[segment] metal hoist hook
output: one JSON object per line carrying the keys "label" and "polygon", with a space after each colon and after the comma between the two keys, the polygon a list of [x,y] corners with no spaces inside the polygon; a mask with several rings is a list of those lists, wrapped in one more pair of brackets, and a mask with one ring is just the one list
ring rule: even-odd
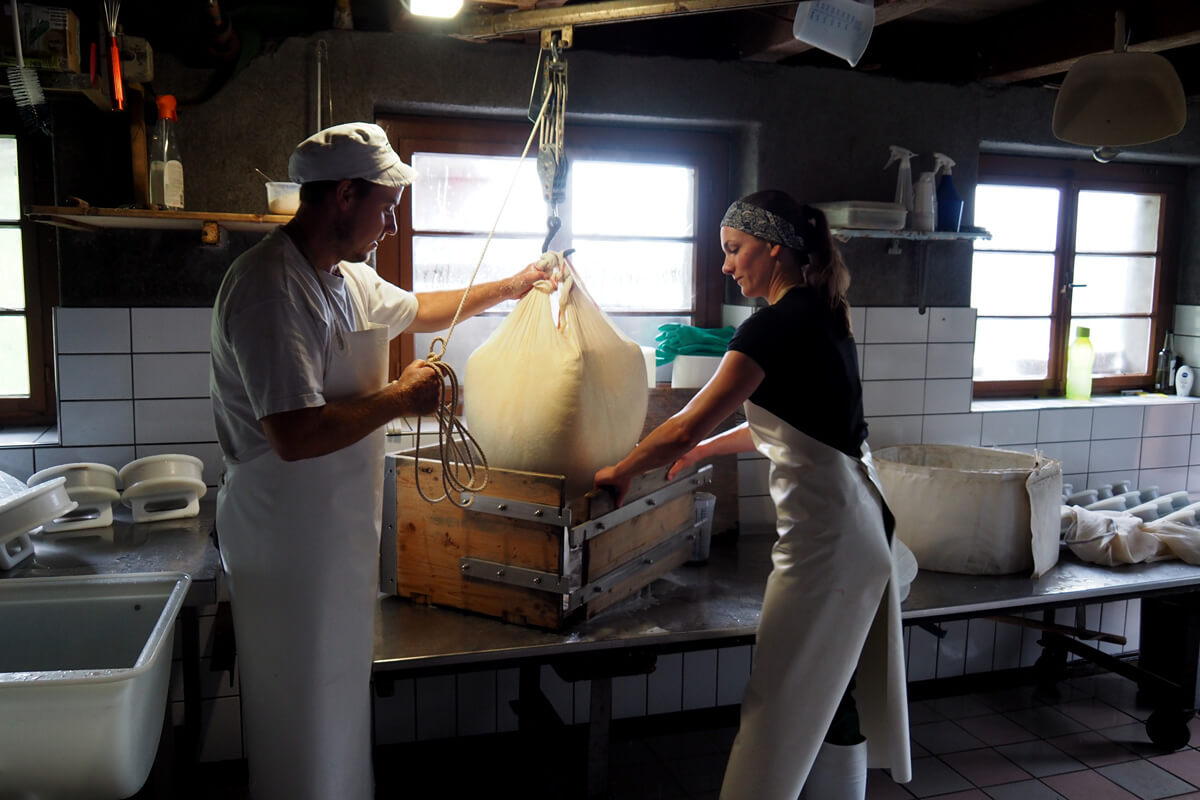
{"label": "metal hoist hook", "polygon": [[565,198],[568,167],[564,142],[565,111],[567,96],[567,66],[563,51],[571,46],[573,29],[568,26],[561,29],[541,31],[541,47],[531,98],[529,117],[539,128],[539,141],[537,167],[548,211],[547,224],[547,235],[543,241],[542,252],[547,252],[553,239],[563,225],[558,213],[558,206]]}

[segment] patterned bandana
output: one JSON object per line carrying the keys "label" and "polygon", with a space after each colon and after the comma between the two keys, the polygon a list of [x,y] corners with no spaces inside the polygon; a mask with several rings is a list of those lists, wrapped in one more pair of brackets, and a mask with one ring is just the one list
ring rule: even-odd
{"label": "patterned bandana", "polygon": [[727,210],[721,222],[721,227],[729,227],[746,233],[769,242],[782,245],[799,250],[805,250],[805,242],[790,222],[767,210],[741,201],[735,201]]}

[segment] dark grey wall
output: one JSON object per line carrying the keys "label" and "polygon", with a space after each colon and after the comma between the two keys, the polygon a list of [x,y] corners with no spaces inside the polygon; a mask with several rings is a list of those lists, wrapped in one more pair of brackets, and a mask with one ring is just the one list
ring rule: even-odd
{"label": "dark grey wall", "polygon": [[[621,56],[569,50],[568,142],[571,122],[601,121],[640,126],[698,127],[729,132],[734,148],[732,186],[737,194],[768,187],[786,188],[807,201],[892,199],[896,169],[883,170],[891,143],[919,152],[913,174],[932,168],[932,152],[943,151],[958,161],[954,181],[967,202],[963,224],[972,223],[971,188],[976,180],[979,148],[1088,154],[1060,147],[1049,131],[1055,94],[1043,89],[907,83],[843,70]],[[182,106],[179,124],[188,210],[265,212],[265,194],[254,167],[281,178],[292,146],[314,130],[315,48],[318,38],[329,43],[334,122],[374,118],[380,111],[524,119],[537,55],[535,47],[501,42],[478,44],[427,35],[331,31],[311,38],[286,40],[274,51],[261,56],[204,103]],[[63,294],[67,305],[89,305],[124,297],[133,304],[208,303],[222,264],[245,245],[239,240],[203,256],[186,256],[187,240],[147,246],[143,257],[124,252],[135,243],[124,236],[112,246],[84,246],[73,236],[63,242]],[[854,240],[844,248],[853,273],[851,302],[861,305],[969,305],[970,243],[904,243],[902,255],[888,255],[886,240]],[[1200,124],[1193,104],[1190,124],[1179,137],[1140,150],[1159,158],[1200,163]],[[197,94],[211,77],[161,59],[153,86],[159,93]],[[205,274],[179,278],[185,293],[139,292],[137,276],[197,269]],[[1184,302],[1195,302],[1200,286],[1200,244],[1188,236]],[[89,253],[105,262],[88,266],[135,278],[120,282],[93,275],[84,292],[73,260]],[[60,191],[73,194],[71,166],[59,174]],[[76,168],[88,160],[64,142],[71,156],[63,161]],[[922,294],[921,259],[926,260]]]}

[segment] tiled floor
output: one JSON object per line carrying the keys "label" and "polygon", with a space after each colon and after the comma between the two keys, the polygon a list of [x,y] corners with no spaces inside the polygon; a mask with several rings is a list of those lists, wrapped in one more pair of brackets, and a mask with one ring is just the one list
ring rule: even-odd
{"label": "tiled floor", "polygon": [[[1152,709],[1139,702],[1133,683],[1112,674],[1069,677],[1051,694],[1029,686],[935,697],[936,688],[914,692],[910,704],[914,778],[908,785],[896,785],[884,771],[874,770],[869,775],[868,800],[903,800],[933,797],[949,800],[1121,800],[1200,799],[1200,719],[1191,720],[1192,740],[1182,751],[1166,752],[1149,742],[1143,723]],[[586,798],[583,730],[569,730],[533,739],[514,734],[380,748],[376,755],[377,797],[474,797],[479,795],[560,798]],[[655,720],[619,721],[613,727],[608,795],[615,800],[702,800],[716,798],[736,723],[735,709]],[[245,795],[237,773],[207,771],[208,797],[235,798]]]}

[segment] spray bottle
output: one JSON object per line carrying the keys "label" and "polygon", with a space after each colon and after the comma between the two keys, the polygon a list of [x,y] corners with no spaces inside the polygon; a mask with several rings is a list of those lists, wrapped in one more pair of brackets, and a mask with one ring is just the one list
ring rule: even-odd
{"label": "spray bottle", "polygon": [[962,213],[964,205],[963,201],[956,191],[951,175],[952,169],[955,163],[951,158],[942,153],[934,153],[935,165],[934,174],[941,173],[936,190],[936,199],[937,215],[936,230],[941,231],[956,232],[960,230]]}
{"label": "spray bottle", "polygon": [[885,171],[893,163],[898,161],[899,164],[894,202],[903,206],[910,215],[913,210],[913,187],[911,167],[911,160],[916,154],[900,146],[890,145],[890,157],[884,167]]}
{"label": "spray bottle", "polygon": [[937,205],[935,183],[935,171],[926,171],[921,173],[914,187],[914,202],[912,218],[912,226],[914,230],[925,232],[934,232],[937,215]]}

